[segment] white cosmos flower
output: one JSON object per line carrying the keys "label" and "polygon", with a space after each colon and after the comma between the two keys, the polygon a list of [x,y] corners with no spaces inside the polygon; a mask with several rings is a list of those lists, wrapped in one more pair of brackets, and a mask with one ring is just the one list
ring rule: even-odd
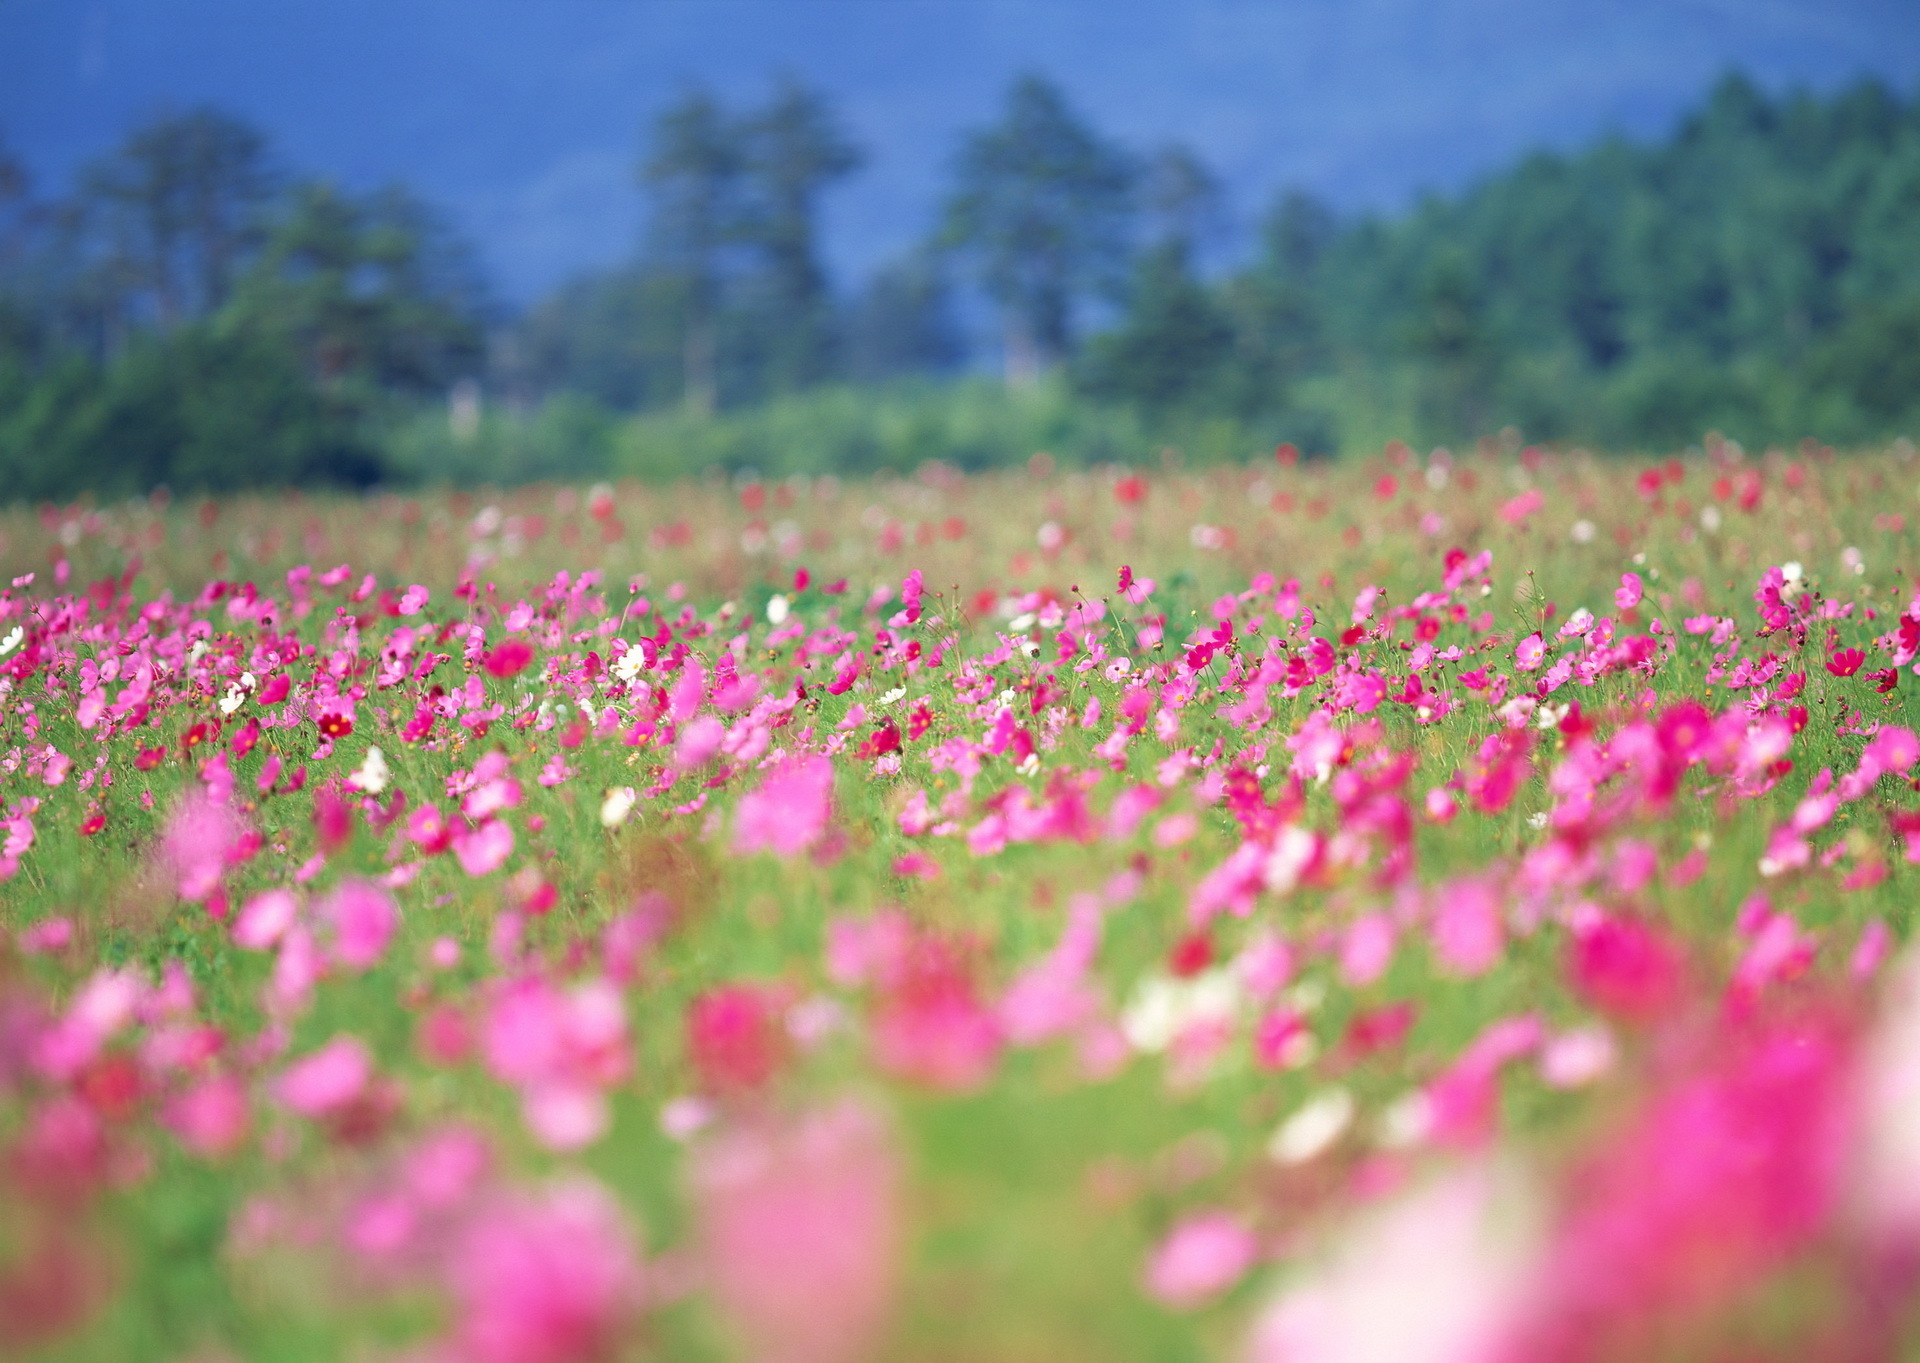
{"label": "white cosmos flower", "polygon": [[612,829],[624,824],[630,816],[637,799],[634,789],[630,786],[622,786],[609,791],[604,798],[600,811],[600,820],[604,828]]}
{"label": "white cosmos flower", "polygon": [[1310,1099],[1278,1128],[1268,1143],[1267,1152],[1270,1158],[1281,1164],[1293,1165],[1305,1163],[1331,1147],[1351,1124],[1355,1111],[1354,1099],[1345,1089],[1336,1087],[1326,1090]]}
{"label": "white cosmos flower", "polygon": [[350,787],[372,795],[383,793],[389,783],[391,775],[388,765],[380,748],[374,745],[368,749],[361,765],[347,780]]}
{"label": "white cosmos flower", "polygon": [[636,646],[626,650],[613,665],[612,670],[617,677],[624,682],[632,683],[646,667],[643,651]]}

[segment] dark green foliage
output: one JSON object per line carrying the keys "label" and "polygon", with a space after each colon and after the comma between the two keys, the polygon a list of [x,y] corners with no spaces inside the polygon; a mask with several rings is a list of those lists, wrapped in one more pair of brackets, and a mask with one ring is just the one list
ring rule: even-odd
{"label": "dark green foliage", "polygon": [[1125,270],[1135,171],[1130,159],[1078,119],[1054,84],[1029,74],[1013,84],[1001,123],[970,135],[955,165],[955,190],[945,206],[941,243],[969,257],[987,294],[1001,307],[1006,325],[1005,360],[1010,379],[1027,379],[1072,353],[1074,305],[1088,294],[1116,287]]}
{"label": "dark green foliage", "polygon": [[0,153],[0,499],[135,495],[163,484],[185,491],[285,485],[369,485],[386,475],[386,459],[374,434],[396,405],[439,394],[482,364],[481,291],[466,254],[426,208],[399,188],[358,196],[318,182],[283,187],[258,131],[224,114],[204,109],[157,119],[135,130],[118,151],[89,168],[72,200],[35,203],[22,174]]}

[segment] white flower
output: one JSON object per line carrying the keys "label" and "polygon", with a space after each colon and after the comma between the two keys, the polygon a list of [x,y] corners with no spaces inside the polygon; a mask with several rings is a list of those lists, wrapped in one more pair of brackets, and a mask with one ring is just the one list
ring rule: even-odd
{"label": "white flower", "polygon": [[380,747],[373,746],[368,749],[361,765],[348,779],[347,784],[352,788],[374,795],[382,793],[389,784],[391,773]]}
{"label": "white flower", "polygon": [[1037,621],[1037,615],[1031,611],[1017,616],[1009,622],[1009,629],[1016,634],[1033,627]]}
{"label": "white flower", "polygon": [[630,816],[637,799],[634,789],[630,786],[622,786],[609,791],[603,801],[600,811],[600,820],[604,828],[612,829],[624,824]]}
{"label": "white flower", "polygon": [[1344,1088],[1331,1088],[1313,1097],[1290,1117],[1276,1130],[1267,1147],[1269,1157],[1279,1163],[1293,1165],[1306,1163],[1331,1147],[1351,1123],[1356,1108],[1352,1097]]}
{"label": "white flower", "polygon": [[879,704],[884,705],[892,705],[905,698],[907,693],[904,687],[891,689],[880,697]]}
{"label": "white flower", "polygon": [[765,612],[767,622],[771,625],[778,626],[788,618],[790,611],[790,603],[784,595],[774,595],[767,602]]}
{"label": "white flower", "polygon": [[1030,777],[1036,775],[1040,769],[1040,760],[1037,752],[1028,754],[1018,765],[1016,769],[1020,775]]}
{"label": "white flower", "polygon": [[1575,543],[1584,545],[1592,542],[1596,538],[1597,528],[1591,520],[1583,518],[1576,521],[1571,528],[1571,536]]}
{"label": "white flower", "polygon": [[218,703],[218,707],[223,715],[230,716],[236,712],[245,702],[247,693],[237,682],[230,685],[226,693]]}
{"label": "white flower", "polygon": [[16,649],[22,642],[24,638],[24,628],[17,625],[0,641],[0,657],[4,657]]}
{"label": "white flower", "polygon": [[1276,838],[1274,847],[1265,862],[1263,877],[1268,890],[1283,895],[1297,886],[1301,874],[1312,861],[1318,849],[1318,840],[1315,834],[1297,825],[1290,824],[1283,827]]}
{"label": "white flower", "polygon": [[1241,995],[1239,981],[1231,969],[1217,968],[1186,980],[1156,975],[1141,980],[1120,1020],[1122,1033],[1135,1049],[1146,1053],[1163,1051],[1174,1039],[1198,1023],[1230,1022],[1239,1009]]}
{"label": "white flower", "polygon": [[632,683],[646,667],[644,652],[636,646],[626,650],[613,665],[612,670],[617,677],[624,682]]}
{"label": "white flower", "polygon": [[1700,511],[1699,520],[1701,527],[1710,534],[1718,531],[1722,523],[1722,516],[1717,507],[1709,505]]}

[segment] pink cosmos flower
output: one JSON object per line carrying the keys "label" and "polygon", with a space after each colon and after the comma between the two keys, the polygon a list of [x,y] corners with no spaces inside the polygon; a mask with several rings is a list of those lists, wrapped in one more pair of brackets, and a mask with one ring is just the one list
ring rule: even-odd
{"label": "pink cosmos flower", "polygon": [[1146,1290],[1157,1300],[1175,1309],[1188,1310],[1205,1304],[1236,1284],[1258,1258],[1258,1240],[1231,1214],[1220,1210],[1194,1214],[1178,1222],[1154,1250],[1144,1274]]}
{"label": "pink cosmos flower", "polygon": [[416,807],[408,818],[407,835],[427,855],[436,855],[447,850],[453,842],[454,829],[446,817],[434,804],[423,804]]}
{"label": "pink cosmos flower", "polygon": [[244,1143],[249,1123],[249,1107],[245,1086],[231,1075],[216,1075],[199,1082],[169,1100],[161,1120],[189,1151],[202,1158],[217,1159],[233,1153]]}
{"label": "pink cosmos flower", "polygon": [[271,949],[293,925],[298,915],[299,901],[293,893],[284,889],[271,889],[251,897],[236,918],[232,931],[233,941],[247,950],[261,951]]}
{"label": "pink cosmos flower", "polygon": [[477,878],[491,873],[505,863],[514,850],[515,840],[512,829],[503,819],[489,819],[476,828],[465,829],[452,837],[453,850],[463,870],[468,876]]}
{"label": "pink cosmos flower", "polygon": [[691,771],[705,765],[717,755],[726,736],[726,727],[717,717],[710,715],[699,715],[689,719],[681,729],[676,743],[674,758],[676,765],[683,771]]}
{"label": "pink cosmos flower", "polygon": [[787,1122],[759,1124],[724,1131],[696,1150],[692,1168],[693,1191],[711,1294],[755,1363],[852,1363],[868,1355],[883,1329],[893,1300],[901,1250],[898,1162],[887,1126],[867,1107],[845,1100]]}
{"label": "pink cosmos flower", "polygon": [[826,833],[831,811],[833,764],[828,757],[813,755],[789,760],[755,790],[742,797],[735,813],[734,851],[741,854],[768,851],[790,858],[817,844]]}
{"label": "pink cosmos flower", "polygon": [[521,639],[508,639],[484,655],[482,659],[482,666],[488,675],[500,679],[510,678],[525,670],[533,662],[534,652],[532,645]]}
{"label": "pink cosmos flower", "polygon": [[1498,963],[1504,946],[1500,899],[1494,888],[1483,880],[1467,879],[1452,882],[1441,889],[1432,927],[1434,950],[1443,967],[1455,974],[1465,976],[1481,975]]}
{"label": "pink cosmos flower", "polygon": [[366,1091],[374,1074],[371,1054],[365,1044],[352,1035],[342,1034],[313,1053],[289,1066],[271,1085],[271,1093],[283,1105],[304,1117],[321,1118],[349,1106]]}
{"label": "pink cosmos flower", "polygon": [[1515,664],[1520,670],[1530,672],[1538,669],[1544,660],[1546,649],[1546,644],[1540,632],[1536,631],[1521,639],[1515,646]]}
{"label": "pink cosmos flower", "polygon": [[1622,573],[1620,580],[1621,584],[1614,594],[1616,607],[1623,612],[1637,607],[1643,598],[1643,582],[1638,574],[1632,572]]}
{"label": "pink cosmos flower", "polygon": [[376,964],[384,953],[398,925],[398,912],[392,900],[383,890],[364,880],[350,879],[338,886],[319,903],[317,910],[318,919],[332,928],[334,952],[337,959],[353,971],[363,971]]}
{"label": "pink cosmos flower", "polygon": [[451,1255],[447,1278],[458,1310],[452,1333],[458,1358],[475,1363],[596,1363],[613,1355],[638,1310],[644,1281],[632,1234],[615,1201],[595,1183],[575,1179],[536,1197],[507,1197],[484,1209],[468,1223]]}
{"label": "pink cosmos flower", "polygon": [[175,877],[180,898],[193,902],[205,902],[219,890],[227,865],[228,855],[245,830],[240,817],[229,805],[195,789],[185,796],[169,818],[161,840],[162,856]]}

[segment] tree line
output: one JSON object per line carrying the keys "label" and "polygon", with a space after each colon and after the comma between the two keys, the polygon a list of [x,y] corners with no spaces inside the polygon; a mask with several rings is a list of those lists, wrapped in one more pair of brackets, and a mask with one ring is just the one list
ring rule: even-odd
{"label": "tree line", "polygon": [[1455,194],[1428,196],[1401,213],[1343,216],[1298,189],[1283,192],[1260,221],[1251,254],[1219,268],[1229,195],[1197,153],[1176,144],[1143,154],[1102,134],[1041,76],[1015,80],[996,118],[962,137],[924,239],[851,290],[836,287],[821,254],[821,205],[867,158],[824,94],[790,79],[744,108],[697,89],[668,105],[645,129],[634,175],[648,206],[646,230],[626,265],[581,275],[516,315],[490,302],[471,252],[430,208],[400,186],[364,193],[287,172],[257,129],[206,108],[151,118],[58,197],[43,198],[0,142],[0,496],[431,477],[450,447],[405,432],[447,431],[444,402],[455,384],[521,411],[571,414],[548,424],[604,462],[608,432],[629,413],[678,412],[686,429],[827,392],[919,382],[928,394],[986,373],[1084,408],[1123,412],[1144,437],[1173,439],[1204,424],[1247,446],[1281,437],[1328,451],[1388,436],[1454,442],[1517,426],[1536,439],[1671,449],[1715,426],[1744,440],[1872,440],[1920,425],[1920,103],[1867,80],[1832,95],[1770,95],[1732,74],[1661,140],[1607,137],[1576,153],[1535,153]]}

